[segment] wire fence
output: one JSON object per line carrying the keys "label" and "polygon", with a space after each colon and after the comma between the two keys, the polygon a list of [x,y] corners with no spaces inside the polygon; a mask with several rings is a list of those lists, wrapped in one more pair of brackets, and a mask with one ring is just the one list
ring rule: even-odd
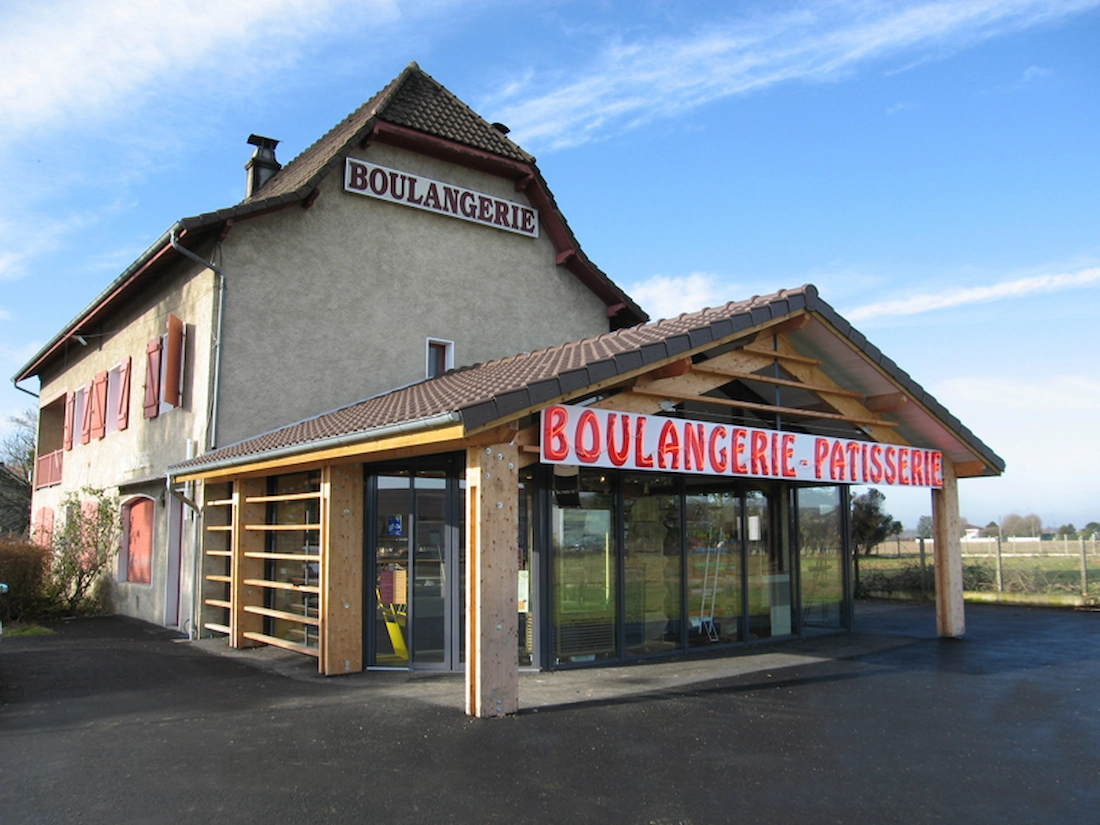
{"label": "wire fence", "polygon": [[[993,600],[1024,600],[1058,604],[1094,604],[1100,601],[1100,540],[1093,537],[1072,539],[998,538],[965,540],[961,542],[964,588],[969,597],[980,599],[986,594]],[[918,540],[891,540],[879,545],[869,554],[859,558],[859,590],[861,595],[916,598],[934,596],[934,542],[930,539]]]}

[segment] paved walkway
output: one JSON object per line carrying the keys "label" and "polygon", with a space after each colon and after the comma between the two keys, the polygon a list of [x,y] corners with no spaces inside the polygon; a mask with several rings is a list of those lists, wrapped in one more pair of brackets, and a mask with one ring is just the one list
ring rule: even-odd
{"label": "paved walkway", "polygon": [[653,823],[797,822],[802,823],[1049,823],[1100,822],[1100,614],[995,606],[967,606],[968,634],[962,641],[938,640],[929,607],[860,604],[855,633],[795,641],[722,658],[584,671],[523,674],[520,715],[502,720],[472,720],[461,714],[462,678],[452,674],[374,672],[330,679],[317,677],[312,660],[275,650],[232,652],[215,642],[190,643],[154,626],[117,618],[63,622],[54,637],[6,638],[0,645],[0,823],[368,822]]}

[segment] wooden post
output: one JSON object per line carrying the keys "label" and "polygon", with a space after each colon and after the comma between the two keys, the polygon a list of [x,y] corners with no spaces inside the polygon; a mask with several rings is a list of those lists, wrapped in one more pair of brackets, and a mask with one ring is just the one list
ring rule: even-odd
{"label": "wooden post", "polygon": [[353,464],[325,467],[322,472],[322,519],[321,628],[319,670],[326,675],[359,672],[363,667],[363,638],[362,634],[364,497],[363,472],[362,464]]}
{"label": "wooden post", "polygon": [[512,445],[498,444],[467,449],[467,500],[466,535],[467,569],[466,630],[467,635],[466,672],[466,713],[481,718],[503,716],[518,711],[518,624],[517,609],[518,565],[518,487],[519,447]]}
{"label": "wooden post", "polygon": [[1080,541],[1081,561],[1081,584],[1082,596],[1088,597],[1088,581],[1087,558],[1086,543],[1083,534],[1078,541]]}
{"label": "wooden post", "polygon": [[940,637],[961,637],[965,632],[962,563],[960,533],[961,522],[959,511],[957,479],[953,462],[944,455],[943,462],[943,489],[932,490],[937,627]]}
{"label": "wooden post", "polygon": [[997,592],[999,593],[1003,592],[1003,572],[1002,549],[1002,540],[999,534],[997,537],[996,576]]}
{"label": "wooden post", "polygon": [[232,578],[231,587],[231,623],[230,646],[236,648],[257,646],[255,642],[244,637],[245,632],[263,632],[263,616],[244,611],[244,605],[263,606],[263,592],[261,588],[244,584],[244,579],[262,579],[264,575],[264,563],[262,559],[245,557],[245,552],[258,553],[264,550],[265,533],[258,531],[250,531],[243,528],[247,524],[264,524],[266,517],[266,505],[262,503],[246,503],[245,498],[265,495],[266,483],[264,478],[237,480],[234,486]]}
{"label": "wooden post", "polygon": [[920,563],[921,591],[922,599],[926,597],[927,586],[926,582],[927,578],[926,573],[926,555],[925,538],[918,538]]}

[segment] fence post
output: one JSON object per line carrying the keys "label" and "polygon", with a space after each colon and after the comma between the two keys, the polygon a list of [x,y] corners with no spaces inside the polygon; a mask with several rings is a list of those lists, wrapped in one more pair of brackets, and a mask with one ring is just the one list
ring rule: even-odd
{"label": "fence post", "polygon": [[922,598],[926,597],[926,565],[925,544],[925,540],[922,536],[919,540],[920,565],[921,573],[921,588]]}
{"label": "fence post", "polygon": [[1082,535],[1080,539],[1081,561],[1081,588],[1083,597],[1088,597],[1088,582],[1087,559],[1087,553],[1085,540]]}
{"label": "fence post", "polygon": [[998,534],[997,541],[996,570],[997,593],[1003,593],[1003,578],[1002,555],[1002,539]]}

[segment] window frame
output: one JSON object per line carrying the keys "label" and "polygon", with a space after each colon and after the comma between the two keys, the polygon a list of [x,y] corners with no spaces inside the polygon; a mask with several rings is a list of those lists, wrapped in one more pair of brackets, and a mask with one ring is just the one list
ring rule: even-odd
{"label": "window frame", "polygon": [[[425,376],[430,379],[439,376],[455,367],[455,342],[447,339],[428,337],[426,341],[425,358]],[[434,354],[442,348],[444,359],[443,370],[433,374]]]}

